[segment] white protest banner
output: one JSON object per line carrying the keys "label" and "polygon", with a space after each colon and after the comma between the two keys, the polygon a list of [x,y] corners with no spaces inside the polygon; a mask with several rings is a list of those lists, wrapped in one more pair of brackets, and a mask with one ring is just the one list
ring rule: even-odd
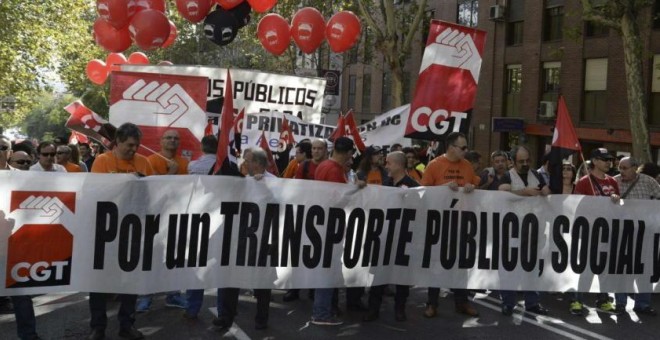
{"label": "white protest banner", "polygon": [[[231,75],[233,83],[234,101],[234,107],[239,111],[244,108],[246,113],[255,113],[269,111],[281,112],[297,116],[301,115],[305,121],[318,123],[320,121],[323,103],[323,98],[326,82],[325,78],[318,78],[276,74],[250,70],[231,69]],[[227,72],[225,68],[201,66],[183,66],[129,65],[120,65],[122,71],[197,76],[208,77],[208,91],[206,96],[208,100],[223,96]]]}
{"label": "white protest banner", "polygon": [[367,286],[387,283],[454,288],[551,291],[654,292],[660,277],[660,216],[657,212],[657,201],[627,200],[615,205],[608,198],[573,195],[554,195],[547,197],[521,197],[506,192],[480,191],[468,194],[439,187],[406,189],[376,186],[360,189],[351,185],[298,180],[238,178],[223,176],[158,176],[139,178],[129,174],[79,174],[8,171],[0,173],[0,275],[4,275],[0,293],[5,296],[62,291],[83,291],[133,293],[146,293],[191,288],[236,287],[253,288],[286,288]]}
{"label": "white protest banner", "polygon": [[[368,122],[358,126],[365,146],[376,145],[387,151],[393,143],[398,143],[406,147],[411,145],[410,139],[403,137],[409,109],[409,104],[394,109],[380,115]],[[277,150],[283,114],[276,112],[255,114],[248,114],[243,123],[242,139],[241,144],[245,147],[258,146],[262,131],[264,131],[269,144],[272,150]],[[328,138],[336,127],[330,125],[316,124],[303,121],[296,117],[289,115],[285,115],[295,140],[319,138]]]}

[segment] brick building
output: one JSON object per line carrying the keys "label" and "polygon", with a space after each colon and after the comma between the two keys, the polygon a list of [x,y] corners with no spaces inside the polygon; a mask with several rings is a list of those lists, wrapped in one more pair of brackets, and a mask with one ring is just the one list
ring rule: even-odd
{"label": "brick building", "polygon": [[[592,148],[604,146],[613,152],[630,152],[631,148],[622,41],[617,32],[582,21],[581,1],[563,0],[428,0],[433,18],[473,26],[488,32],[471,130],[471,141],[473,148],[485,155],[496,149],[508,150],[513,144],[522,143],[529,145],[538,158],[550,144],[558,94],[563,94],[586,155]],[[342,79],[342,108],[355,107],[359,120],[366,120],[388,109],[388,95],[387,73],[382,73],[382,64],[375,55],[363,60],[365,48],[358,48],[346,59]],[[660,0],[640,18],[647,57],[643,64],[645,85],[648,101],[650,137],[653,157],[658,160],[660,153]],[[411,58],[406,68],[407,103],[412,98],[424,44],[420,39],[414,46]],[[493,121],[503,118],[522,119],[524,123],[519,131],[494,132]]]}

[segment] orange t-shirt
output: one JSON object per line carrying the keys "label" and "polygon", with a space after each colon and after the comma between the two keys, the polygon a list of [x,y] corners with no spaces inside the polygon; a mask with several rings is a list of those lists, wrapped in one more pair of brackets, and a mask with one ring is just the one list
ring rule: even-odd
{"label": "orange t-shirt", "polygon": [[64,166],[69,173],[74,172],[82,172],[82,170],[79,165],[75,164],[71,162],[67,162]]}
{"label": "orange t-shirt", "polygon": [[[160,154],[152,154],[147,158],[152,167],[154,171],[154,174],[159,175],[164,175],[168,174],[167,166],[167,162],[164,157]],[[176,174],[187,174],[188,165],[189,161],[182,157],[177,155],[174,158],[178,165],[178,169]]]}
{"label": "orange t-shirt", "polygon": [[299,164],[295,158],[289,162],[289,163],[284,171],[282,175],[282,178],[295,178],[295,177],[298,167]]}
{"label": "orange t-shirt", "polygon": [[124,160],[116,158],[111,150],[96,157],[92,167],[91,172],[96,173],[139,173],[146,176],[153,175],[154,173],[153,169],[147,158],[139,154],[135,154],[132,160]]}
{"label": "orange t-shirt", "polygon": [[423,174],[420,184],[424,186],[437,186],[446,184],[454,180],[461,188],[467,183],[471,183],[476,186],[480,183],[480,178],[475,174],[470,162],[464,159],[457,162],[452,162],[443,155],[437,157],[428,164]]}
{"label": "orange t-shirt", "polygon": [[414,168],[412,169],[408,169],[406,174],[417,182],[420,183],[422,178],[423,171],[422,171],[418,169]]}
{"label": "orange t-shirt", "polygon": [[383,179],[381,170],[378,168],[373,168],[375,169],[371,169],[367,175],[367,177],[366,181],[368,184],[377,185],[382,185],[383,183]]}

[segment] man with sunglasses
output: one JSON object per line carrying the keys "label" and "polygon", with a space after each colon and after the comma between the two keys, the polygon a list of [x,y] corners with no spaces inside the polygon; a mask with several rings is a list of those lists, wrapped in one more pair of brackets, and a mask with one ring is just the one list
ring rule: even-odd
{"label": "man with sunglasses", "polygon": [[9,159],[12,154],[11,142],[10,141],[6,136],[0,135],[0,170],[10,170],[11,168],[8,163]]}
{"label": "man with sunglasses", "polygon": [[67,172],[64,166],[55,163],[56,151],[55,145],[51,142],[43,142],[38,145],[37,150],[38,156],[39,154],[38,162],[31,166],[30,169],[32,171],[39,171],[62,172]]}
{"label": "man with sunglasses", "polygon": [[20,170],[27,171],[32,164],[32,160],[29,154],[24,151],[16,151],[11,154],[9,161],[9,165],[14,168]]}
{"label": "man with sunglasses", "polygon": [[[465,155],[468,150],[466,135],[457,132],[453,132],[448,135],[445,141],[446,149],[446,153],[430,161],[422,176],[421,185],[426,186],[447,186],[454,191],[458,191],[461,186],[464,193],[471,193],[480,182],[480,178],[475,174],[471,163],[465,159]],[[468,290],[464,289],[454,289],[455,306],[456,312],[475,317],[479,315],[478,311],[471,305],[468,299]],[[429,318],[433,317],[437,315],[438,298],[440,292],[440,288],[429,288],[427,306],[423,315]]]}

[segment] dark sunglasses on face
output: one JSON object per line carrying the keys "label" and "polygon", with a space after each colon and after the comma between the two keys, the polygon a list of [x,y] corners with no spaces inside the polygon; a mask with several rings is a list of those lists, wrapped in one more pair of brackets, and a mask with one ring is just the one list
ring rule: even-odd
{"label": "dark sunglasses on face", "polygon": [[56,152],[52,152],[50,153],[42,153],[39,155],[46,157],[54,157],[56,154]]}
{"label": "dark sunglasses on face", "polygon": [[11,162],[18,164],[19,165],[28,165],[32,162],[29,160],[15,160]]}
{"label": "dark sunglasses on face", "polygon": [[9,146],[7,145],[0,145],[0,151],[5,151],[9,150]]}

